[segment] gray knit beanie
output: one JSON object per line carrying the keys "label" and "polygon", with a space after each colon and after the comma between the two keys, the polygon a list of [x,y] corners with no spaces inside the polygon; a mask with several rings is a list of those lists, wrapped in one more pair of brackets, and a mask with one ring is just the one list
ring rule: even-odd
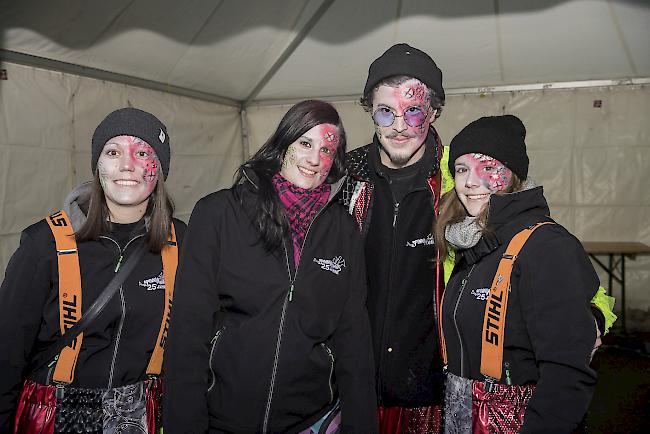
{"label": "gray knit beanie", "polygon": [[94,133],[92,139],[92,145],[91,168],[93,173],[95,172],[98,160],[103,148],[107,141],[114,137],[125,135],[130,136],[137,137],[149,144],[155,151],[161,165],[164,177],[166,179],[169,171],[170,159],[170,141],[166,126],[154,115],[145,111],[131,107],[127,107],[112,112],[99,124]]}

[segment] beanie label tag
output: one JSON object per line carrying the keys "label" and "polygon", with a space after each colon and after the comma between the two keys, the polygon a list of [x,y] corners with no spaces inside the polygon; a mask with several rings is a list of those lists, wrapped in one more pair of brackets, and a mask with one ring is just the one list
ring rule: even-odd
{"label": "beanie label tag", "polygon": [[166,137],[164,132],[161,128],[160,131],[159,138],[161,143],[164,143],[165,139],[165,137]]}

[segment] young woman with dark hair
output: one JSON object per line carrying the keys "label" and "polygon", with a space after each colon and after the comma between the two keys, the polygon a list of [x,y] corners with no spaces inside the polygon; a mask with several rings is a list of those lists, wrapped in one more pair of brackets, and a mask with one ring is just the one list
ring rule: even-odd
{"label": "young woman with dark hair", "polygon": [[[92,141],[91,167],[94,175],[93,180],[73,190],[66,198],[64,208],[24,230],[19,247],[8,264],[0,294],[0,432],[31,433],[75,432],[128,433],[159,433],[162,390],[160,376],[178,252],[176,245],[183,238],[185,224],[172,218],[173,205],[164,188],[170,161],[169,137],[165,125],[152,114],[133,108],[123,108],[109,114],[96,128]],[[69,333],[77,337],[67,346],[58,339]],[[108,300],[95,317],[92,307],[104,299]],[[76,322],[87,323],[80,333],[74,334]],[[124,276],[119,286],[110,284],[117,276]],[[104,290],[111,285],[115,288],[110,299]]]}
{"label": "young woman with dark hair", "polygon": [[179,295],[175,300],[166,363],[165,431],[173,432],[246,432],[281,433],[342,432],[371,433],[376,431],[376,407],[373,364],[367,314],[365,309],[366,287],[362,244],[350,216],[333,200],[342,182],[345,134],[337,111],[328,103],[312,100],[296,104],[286,113],[275,132],[259,151],[238,170],[234,187],[208,195],[197,203],[190,221],[178,277]]}

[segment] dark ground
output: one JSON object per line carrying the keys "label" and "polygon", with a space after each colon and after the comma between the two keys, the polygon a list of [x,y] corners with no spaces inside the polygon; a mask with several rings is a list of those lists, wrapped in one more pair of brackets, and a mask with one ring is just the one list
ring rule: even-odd
{"label": "dark ground", "polygon": [[594,356],[592,367],[598,372],[598,382],[590,408],[587,415],[589,433],[650,433],[650,333],[630,333],[624,334],[614,331],[603,339],[603,345]]}

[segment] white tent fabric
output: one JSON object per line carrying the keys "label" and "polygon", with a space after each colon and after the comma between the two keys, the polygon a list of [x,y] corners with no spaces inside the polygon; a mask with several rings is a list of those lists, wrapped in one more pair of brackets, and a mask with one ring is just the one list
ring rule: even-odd
{"label": "white tent fabric", "polygon": [[[0,15],[0,28],[4,28],[2,49],[139,78],[240,101],[297,98],[314,96],[357,95],[370,62],[393,42],[406,41],[432,54],[445,73],[445,85],[447,89],[563,81],[650,77],[650,3],[646,0],[480,0],[451,2],[444,0],[287,0],[277,1],[255,0],[115,0],[108,2],[97,0],[68,0],[52,2],[22,0],[18,2],[4,2]],[[255,90],[275,64],[279,69],[256,95]],[[284,63],[276,65],[286,51],[289,56]]]}
{"label": "white tent fabric", "polygon": [[[222,1],[116,0],[109,2],[70,0],[5,2],[0,10],[0,57],[7,79],[0,82],[0,272],[18,245],[20,230],[60,206],[65,194],[78,183],[90,179],[89,144],[93,129],[108,112],[128,104],[153,112],[167,124],[172,142],[172,163],[168,185],[177,206],[177,216],[186,221],[197,198],[229,185],[236,167],[262,145],[293,101],[310,97],[329,98],[341,113],[347,132],[349,149],[368,143],[374,127],[357,102],[370,62],[393,43],[405,41],[430,53],[442,69],[448,96],[444,112],[436,124],[445,144],[465,125],[480,116],[507,113],[519,115],[527,126],[531,173],[544,186],[554,217],[584,241],[640,241],[650,245],[650,49],[650,3],[646,0],[508,0],[457,2],[438,0],[348,0]],[[650,259],[642,257],[627,262],[628,325],[650,328]]]}

